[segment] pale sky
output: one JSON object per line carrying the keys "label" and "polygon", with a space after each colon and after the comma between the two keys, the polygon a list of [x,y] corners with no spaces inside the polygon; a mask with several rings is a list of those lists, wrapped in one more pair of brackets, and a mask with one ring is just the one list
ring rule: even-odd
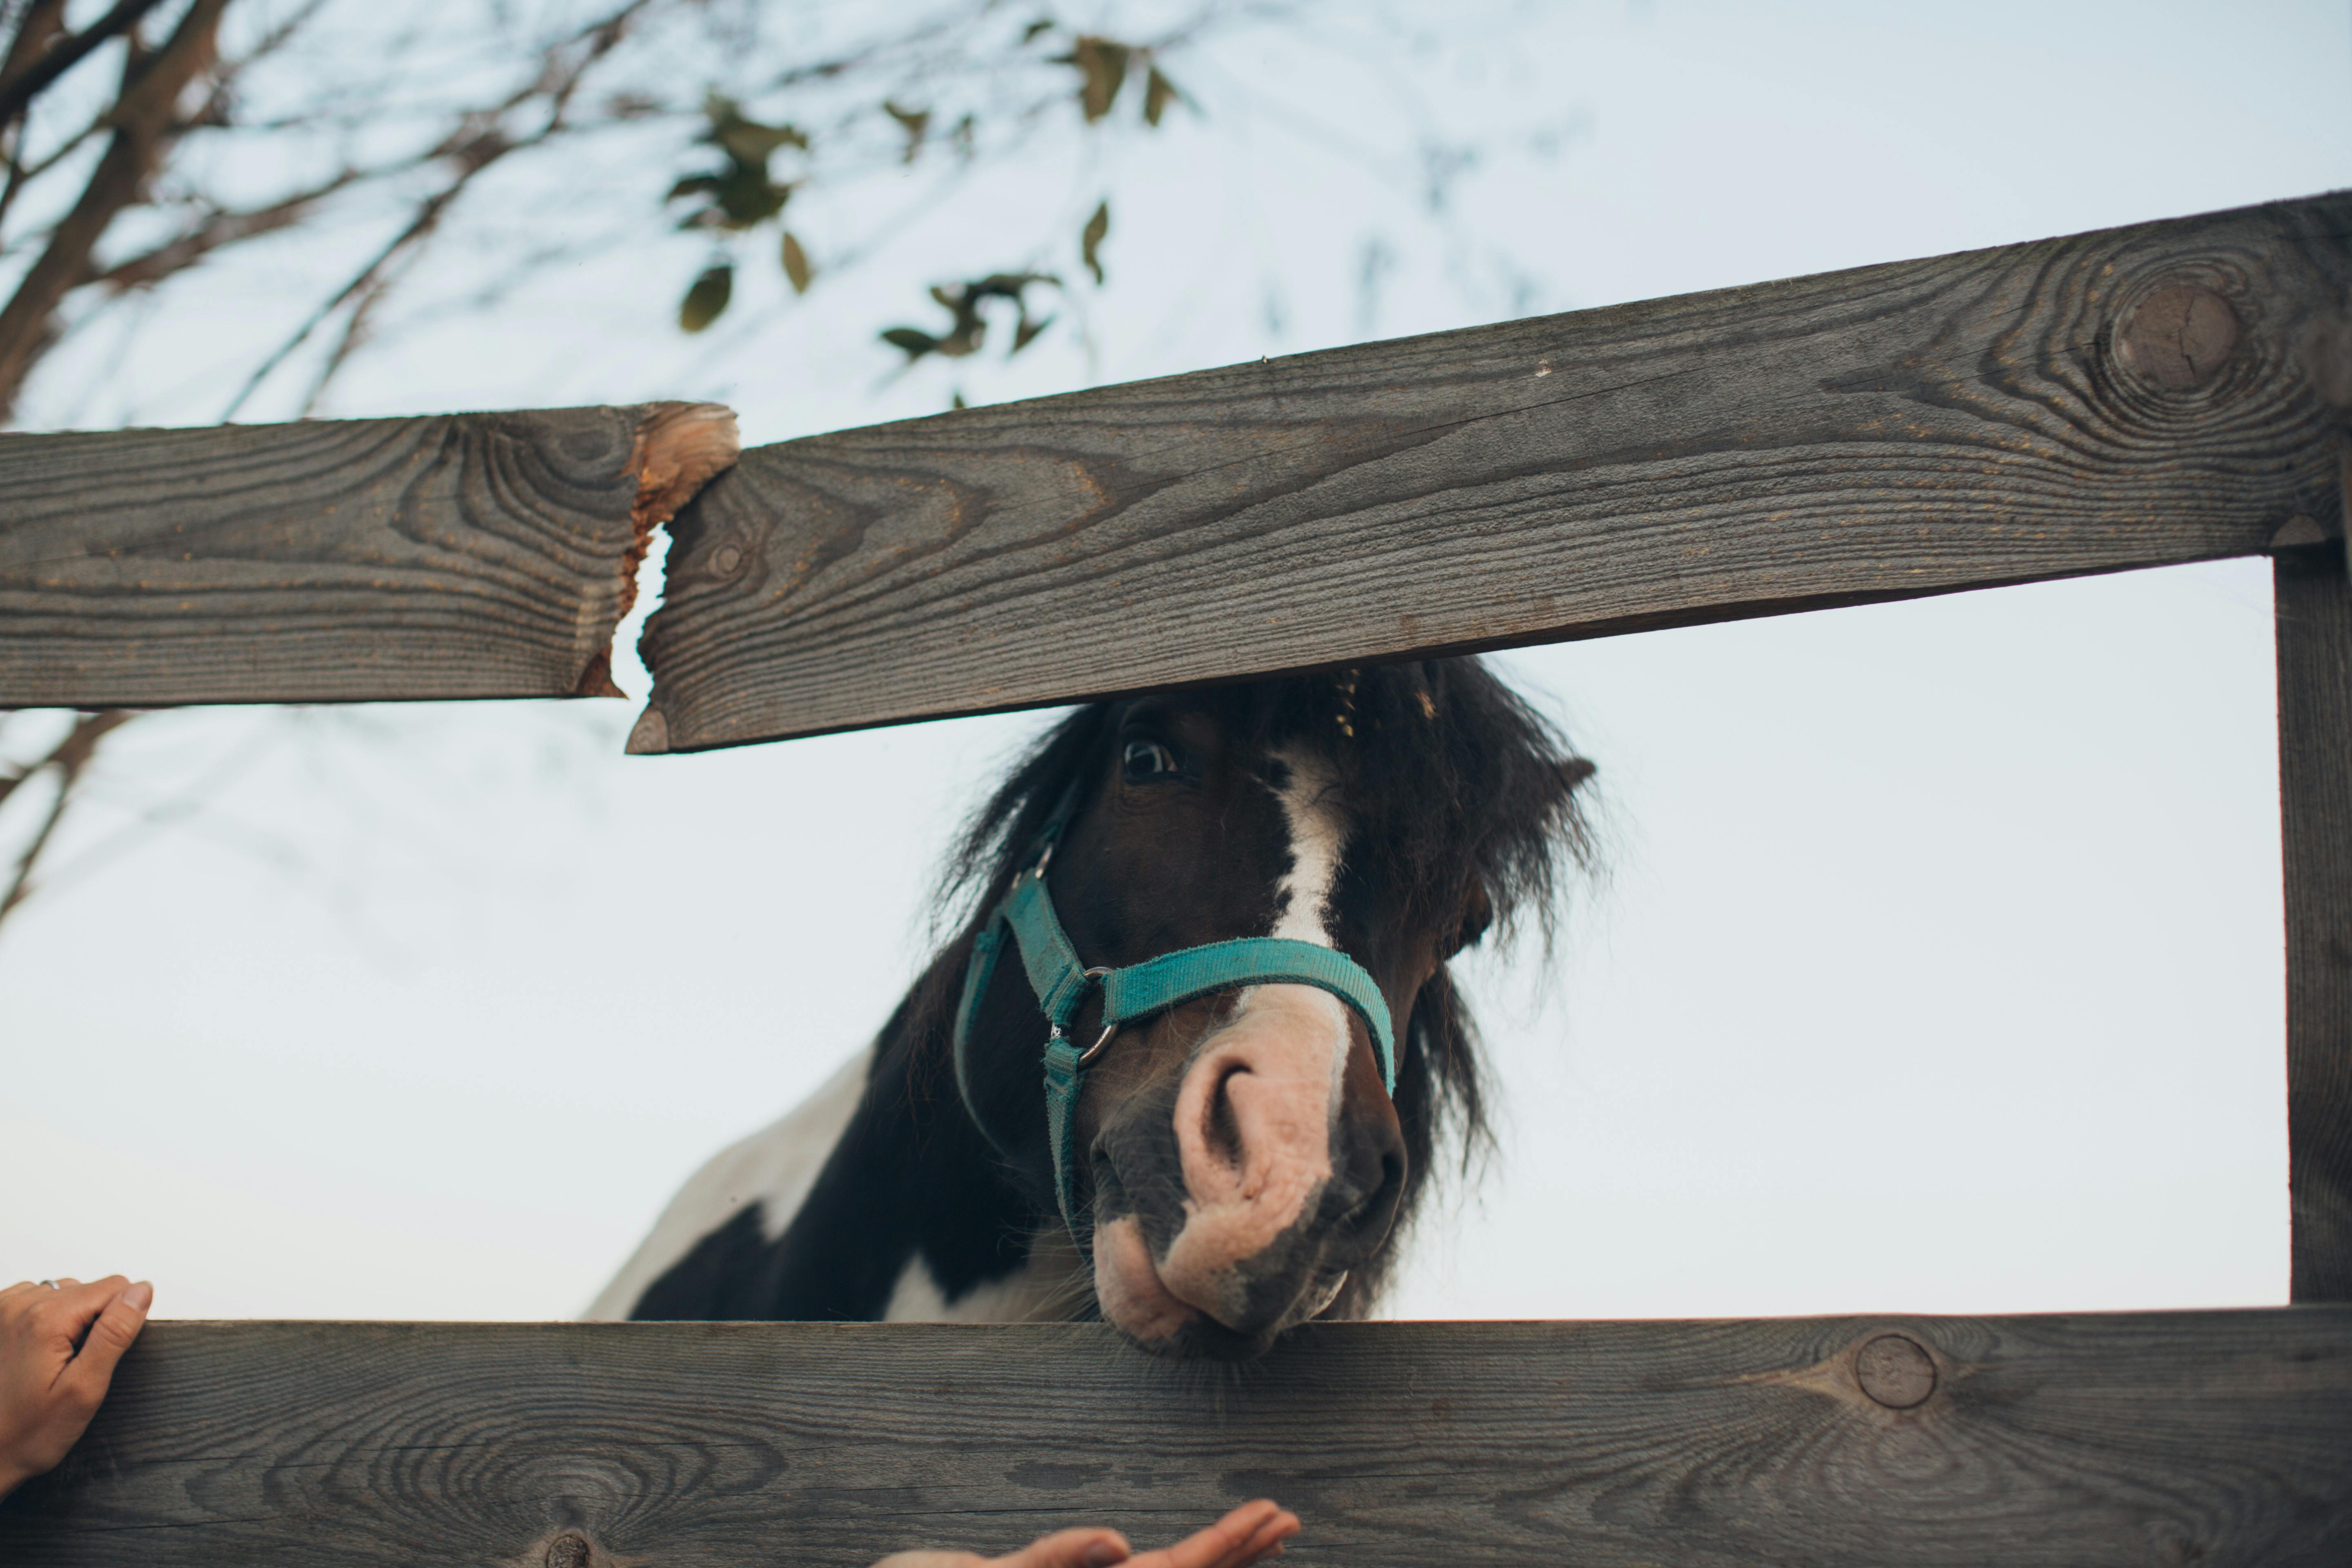
{"label": "pale sky", "polygon": [[[2250,561],[1525,650],[1503,660],[1600,764],[1608,876],[1577,896],[1558,952],[1482,964],[1473,976],[1502,1087],[1502,1156],[1423,1226],[1392,1309],[1401,1315],[1504,1317],[2093,1309],[2283,1301],[2286,1280],[2282,981],[2268,570]],[[156,1279],[160,1314],[544,1319],[579,1311],[695,1164],[791,1105],[871,1035],[926,953],[929,881],[949,831],[1039,716],[1009,715],[664,760],[619,756],[631,710],[614,703],[186,712],[129,731],[54,887],[0,936],[0,1279],[126,1271]],[[1394,68],[1251,39],[1200,65],[1192,87],[1211,118],[1119,153],[1122,203],[1090,350],[1057,339],[972,393],[1025,395],[1538,310],[1581,308],[2311,194],[2352,183],[2352,18],[2342,5],[1716,5],[1657,2],[1528,8],[1491,37],[1435,39]],[[359,367],[332,413],[721,396],[755,443],[939,408],[947,383],[887,374],[871,326],[922,260],[914,251],[797,311],[747,304],[740,335],[684,343],[668,328],[677,255],[577,266],[486,322],[425,329]],[[203,355],[257,332],[304,262],[286,256],[232,277],[220,310],[134,345],[126,394],[94,397],[64,368],[29,405],[35,423],[212,420]],[[1439,129],[1487,148],[1440,222],[1417,216],[1411,134],[1363,110],[1362,83],[1395,70]],[[1074,162],[1039,201],[1085,211],[1101,171]],[[983,228],[1012,187],[975,189],[935,221]],[[1369,157],[1315,140],[1322,124],[1350,126]],[[164,818],[144,837],[110,837],[144,810]]]}

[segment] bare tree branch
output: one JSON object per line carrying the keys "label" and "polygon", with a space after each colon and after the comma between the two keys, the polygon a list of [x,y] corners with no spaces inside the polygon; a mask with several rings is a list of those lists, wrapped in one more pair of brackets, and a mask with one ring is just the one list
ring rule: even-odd
{"label": "bare tree branch", "polygon": [[158,5],[161,0],[118,0],[118,5],[86,29],[49,47],[37,58],[0,76],[0,127],[11,123],[38,93],[106,42],[130,32],[143,16]]}
{"label": "bare tree branch", "polygon": [[209,126],[227,123],[230,100],[239,79],[259,63],[274,56],[324,10],[330,0],[309,0],[258,38],[238,57],[222,61],[214,72],[206,97],[189,118],[189,124]]}
{"label": "bare tree branch", "polygon": [[158,247],[96,272],[87,280],[119,292],[152,285],[193,265],[224,246],[298,226],[314,216],[320,202],[372,176],[377,172],[346,169],[319,184],[261,207],[245,211],[210,211],[191,229]]}
{"label": "bare tree branch", "polygon": [[[0,58],[0,79],[21,77],[40,51],[47,48],[51,39],[62,33],[65,0],[31,0],[11,37],[5,58]],[[22,158],[26,128],[15,112],[0,124],[0,136],[8,146],[7,171],[5,184],[0,184],[0,220],[4,220],[6,213],[28,175]]]}
{"label": "bare tree branch", "polygon": [[[539,75],[493,109],[471,112],[428,157],[454,162],[458,171],[444,187],[421,202],[408,223],[333,295],[313,310],[281,344],[259,363],[225,409],[221,420],[227,423],[272,374],[347,302],[354,305],[350,321],[305,400],[304,412],[313,409],[331,378],[365,338],[367,318],[389,287],[395,262],[412,262],[474,179],[500,160],[516,152],[545,143],[569,129],[568,110],[586,72],[624,40],[629,24],[651,1],[630,0],[624,5],[546,51]],[[549,116],[538,131],[518,139],[503,129],[507,115],[541,97],[549,101]]]}
{"label": "bare tree branch", "polygon": [[228,0],[194,0],[166,45],[131,65],[115,107],[113,139],[79,197],[0,313],[0,412],[11,407],[29,371],[56,331],[54,317],[65,297],[88,273],[91,253],[117,214],[140,198],[176,127],[174,110],[183,89],[214,58],[217,22]]}
{"label": "bare tree branch", "polygon": [[412,266],[423,249],[421,237],[397,268],[388,265],[379,269],[355,299],[341,333],[318,371],[301,405],[299,416],[306,418],[313,416],[331,383],[354,353],[365,343],[370,336],[374,310],[388,295],[408,266]]}
{"label": "bare tree branch", "polygon": [[0,801],[5,801],[16,786],[44,772],[56,772],[58,788],[39,826],[16,856],[5,893],[0,895],[0,922],[30,896],[32,873],[68,807],[80,778],[104,737],[139,715],[133,710],[110,710],[81,715],[61,741],[47,754],[15,775],[0,778]]}
{"label": "bare tree branch", "polygon": [[[510,148],[492,145],[487,137],[480,144],[480,162],[461,164],[459,173],[448,184],[422,202],[408,223],[342,286],[311,312],[283,342],[257,366],[220,416],[222,423],[229,422],[268,376],[309,339],[339,309],[356,299],[364,300],[394,261],[431,235],[451,205],[475,176]],[[313,388],[313,399],[321,388]]]}
{"label": "bare tree branch", "polygon": [[21,20],[4,58],[0,58],[0,80],[21,76],[63,31],[66,0],[33,0]]}

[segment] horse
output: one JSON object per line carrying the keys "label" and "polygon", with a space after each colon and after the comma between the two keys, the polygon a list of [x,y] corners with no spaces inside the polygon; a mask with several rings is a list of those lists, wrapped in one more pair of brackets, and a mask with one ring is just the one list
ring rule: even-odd
{"label": "horse", "polygon": [[1139,1349],[1181,1358],[1247,1360],[1308,1319],[1363,1316],[1380,1296],[1442,1147],[1470,1153],[1488,1139],[1475,1029],[1448,963],[1468,946],[1534,922],[1549,942],[1558,891],[1590,856],[1580,791],[1594,766],[1477,658],[1455,658],[1146,695],[1079,706],[1045,731],[975,815],[950,857],[940,929],[958,928],[870,1044],[795,1110],[717,1155],[688,1182],[589,1311],[590,1318],[1003,1321],[1104,1318]]}

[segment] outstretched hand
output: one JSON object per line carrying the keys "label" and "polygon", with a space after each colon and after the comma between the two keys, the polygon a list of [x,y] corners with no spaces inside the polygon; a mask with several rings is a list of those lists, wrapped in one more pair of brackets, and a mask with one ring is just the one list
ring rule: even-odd
{"label": "outstretched hand", "polygon": [[1243,1568],[1282,1552],[1282,1543],[1299,1531],[1299,1519],[1269,1500],[1260,1500],[1238,1507],[1213,1525],[1171,1546],[1135,1554],[1122,1534],[1107,1529],[1076,1528],[1045,1536],[1016,1552],[996,1559],[983,1559],[976,1553],[944,1551],[911,1551],[883,1558],[874,1568],[1105,1568],[1122,1563],[1128,1568]]}
{"label": "outstretched hand", "polygon": [[153,1294],[152,1285],[114,1276],[87,1284],[68,1279],[50,1283],[21,1282],[0,1290],[0,1497],[56,1466],[86,1429],[110,1386],[117,1363],[142,1328]]}

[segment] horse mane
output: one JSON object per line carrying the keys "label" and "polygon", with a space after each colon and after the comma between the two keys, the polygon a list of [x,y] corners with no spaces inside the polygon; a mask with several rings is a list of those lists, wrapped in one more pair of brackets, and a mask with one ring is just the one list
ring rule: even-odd
{"label": "horse mane", "polygon": [[[1330,760],[1357,826],[1348,854],[1356,873],[1370,876],[1415,919],[1444,920],[1482,893],[1491,919],[1460,933],[1467,946],[1491,929],[1500,940],[1535,933],[1549,952],[1567,880],[1591,864],[1591,839],[1574,792],[1593,770],[1555,726],[1475,658],[1456,658],[1237,684],[1208,691],[1235,739],[1265,751],[1306,743]],[[939,908],[961,927],[885,1031],[909,1047],[910,1089],[929,1099],[945,1060],[966,954],[1060,801],[1113,737],[1122,704],[1109,700],[1076,708],[1034,741],[967,824],[948,858]],[[1377,1300],[1441,1149],[1451,1148],[1466,1177],[1491,1145],[1477,1028],[1447,965],[1422,988],[1401,1038],[1394,1099],[1406,1143],[1408,1177],[1391,1238],[1370,1264],[1358,1269],[1328,1315],[1359,1316]]]}

